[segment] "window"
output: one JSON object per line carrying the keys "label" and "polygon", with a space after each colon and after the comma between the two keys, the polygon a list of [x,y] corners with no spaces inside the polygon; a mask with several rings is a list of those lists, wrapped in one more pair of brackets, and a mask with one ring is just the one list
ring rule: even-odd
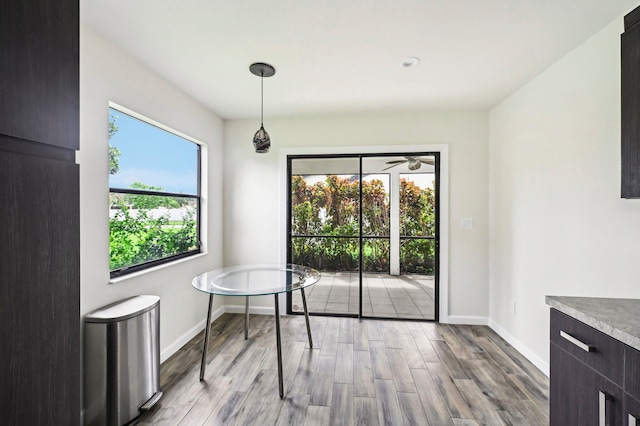
{"label": "window", "polygon": [[110,265],[111,277],[116,277],[195,254],[200,253],[200,145],[194,140],[126,109],[113,106],[109,108],[109,181]]}

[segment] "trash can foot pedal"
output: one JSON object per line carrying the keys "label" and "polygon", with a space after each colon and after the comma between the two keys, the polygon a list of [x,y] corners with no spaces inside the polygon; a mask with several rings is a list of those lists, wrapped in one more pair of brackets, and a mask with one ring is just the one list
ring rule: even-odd
{"label": "trash can foot pedal", "polygon": [[140,407],[140,410],[145,411],[147,411],[151,409],[160,399],[163,395],[163,391],[158,391],[160,392],[155,393],[151,398]]}

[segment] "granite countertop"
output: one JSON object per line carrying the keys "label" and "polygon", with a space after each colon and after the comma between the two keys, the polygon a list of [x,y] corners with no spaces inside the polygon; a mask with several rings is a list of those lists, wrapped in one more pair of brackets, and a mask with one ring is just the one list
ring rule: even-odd
{"label": "granite countertop", "polygon": [[548,305],[622,342],[635,349],[640,350],[640,299],[596,298],[584,297],[546,296],[545,300]]}

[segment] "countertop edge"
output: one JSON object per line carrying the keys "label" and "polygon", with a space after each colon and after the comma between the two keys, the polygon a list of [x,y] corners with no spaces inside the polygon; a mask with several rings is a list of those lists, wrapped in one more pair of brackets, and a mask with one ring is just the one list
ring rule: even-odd
{"label": "countertop edge", "polygon": [[571,299],[567,297],[553,296],[545,296],[545,301],[547,305],[577,320],[582,322],[603,333],[635,349],[640,351],[640,336],[633,335],[600,318],[598,318],[594,315],[584,312],[569,305],[558,299]]}

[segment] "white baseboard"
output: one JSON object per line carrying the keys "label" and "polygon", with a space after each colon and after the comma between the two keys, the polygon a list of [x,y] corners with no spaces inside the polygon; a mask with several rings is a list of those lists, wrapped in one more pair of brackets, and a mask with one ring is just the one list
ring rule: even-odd
{"label": "white baseboard", "polygon": [[[249,314],[266,315],[274,315],[275,311],[274,307],[257,307],[249,306]],[[224,305],[224,312],[235,313],[240,313],[245,314],[245,304],[241,305]],[[282,316],[282,311],[281,314]]]}
{"label": "white baseboard", "polygon": [[489,327],[491,328],[519,352],[525,357],[548,377],[549,375],[549,367],[548,363],[534,353],[527,347],[511,335],[503,328],[493,320],[489,320]]}
{"label": "white baseboard", "polygon": [[[187,343],[194,337],[204,329],[206,321],[206,318],[205,318],[193,327],[163,350],[161,351],[160,358],[161,364],[169,358]],[[220,307],[212,312],[212,322],[221,316],[225,311],[224,306]]]}
{"label": "white baseboard", "polygon": [[547,376],[549,376],[549,364],[543,360],[518,340],[511,335],[502,327],[494,321],[486,317],[472,316],[460,316],[452,315],[441,321],[441,322],[445,323],[463,325],[487,325],[492,329],[540,370]]}
{"label": "white baseboard", "polygon": [[443,323],[462,325],[488,325],[489,321],[487,317],[473,316],[466,316],[450,315],[445,319],[440,321]]}

